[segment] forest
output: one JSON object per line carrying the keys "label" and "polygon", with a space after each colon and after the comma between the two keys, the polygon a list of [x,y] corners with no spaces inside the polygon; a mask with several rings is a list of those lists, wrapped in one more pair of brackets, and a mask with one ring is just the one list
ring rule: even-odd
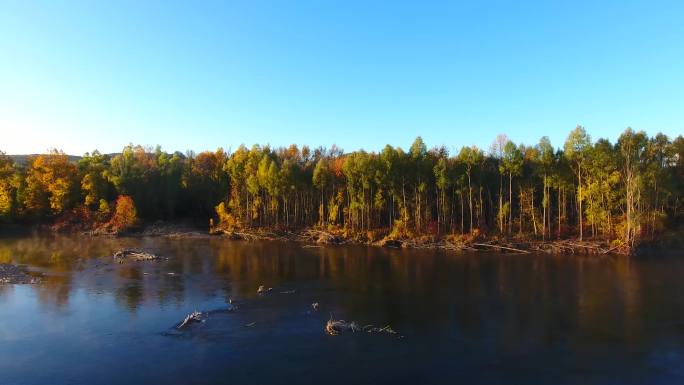
{"label": "forest", "polygon": [[192,220],[222,231],[321,229],[365,236],[375,233],[391,238],[460,235],[542,239],[600,239],[629,246],[645,239],[653,239],[666,230],[677,228],[681,220],[684,191],[684,137],[671,139],[661,133],[653,136],[627,128],[613,144],[607,138],[594,141],[582,126],[577,126],[568,136],[562,147],[555,148],[545,136],[535,145],[516,144],[500,134],[486,151],[470,145],[453,154],[445,147],[428,148],[419,136],[407,150],[387,145],[378,153],[361,150],[346,153],[334,145],[330,148],[242,146],[233,151],[171,152],[131,145],[116,154],[87,153],[75,161],[59,150],[27,158],[26,162],[17,162],[0,151],[0,224],[49,224],[58,229],[104,227],[120,232],[156,221]]}

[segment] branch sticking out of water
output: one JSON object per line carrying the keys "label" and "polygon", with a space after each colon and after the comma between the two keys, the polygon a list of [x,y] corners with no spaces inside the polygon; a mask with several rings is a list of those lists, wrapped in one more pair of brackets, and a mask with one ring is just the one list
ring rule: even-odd
{"label": "branch sticking out of water", "polygon": [[185,318],[177,327],[177,329],[182,329],[190,325],[190,324],[204,322],[204,318],[203,313],[197,311],[193,311],[195,312],[188,314]]}

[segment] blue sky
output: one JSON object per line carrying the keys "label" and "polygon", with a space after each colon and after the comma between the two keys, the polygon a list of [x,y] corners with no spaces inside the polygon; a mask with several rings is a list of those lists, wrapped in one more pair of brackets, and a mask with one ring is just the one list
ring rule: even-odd
{"label": "blue sky", "polygon": [[474,1],[470,2],[364,1],[203,1],[199,2],[145,1],[0,1],[0,149],[8,153],[36,153],[55,146],[76,155],[96,148],[105,152],[119,151],[127,142],[161,146],[167,150],[203,150],[257,143],[279,146],[292,143],[329,146],[334,143],[346,150],[377,150],[387,143],[407,148],[418,134],[431,146],[444,145],[451,149],[474,144],[486,149],[498,133],[506,133],[513,141],[534,144],[544,134],[558,147],[577,124],[583,124],[594,138],[608,137],[614,140],[627,125],[654,134],[660,131],[672,136],[684,133],[684,2],[678,1]]}

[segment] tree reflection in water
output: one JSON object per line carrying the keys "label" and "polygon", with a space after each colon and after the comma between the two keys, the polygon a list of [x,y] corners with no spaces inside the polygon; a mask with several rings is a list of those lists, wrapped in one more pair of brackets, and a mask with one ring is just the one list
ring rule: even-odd
{"label": "tree reflection in water", "polygon": [[[681,350],[684,319],[684,297],[677,294],[684,291],[684,265],[680,259],[666,258],[640,259],[621,257],[593,257],[534,255],[470,254],[449,254],[439,251],[385,249],[354,246],[307,248],[295,243],[230,241],[220,238],[183,239],[151,238],[96,238],[62,237],[0,238],[0,262],[23,264],[46,275],[43,283],[29,287],[43,308],[67,311],[77,291],[111,298],[119,309],[134,315],[142,309],[164,309],[170,306],[192,310],[199,303],[225,303],[231,298],[246,302],[259,300],[255,289],[261,285],[274,288],[273,297],[282,291],[296,289],[287,306],[299,300],[299,309],[277,308],[283,314],[300,314],[313,302],[321,302],[322,312],[380,324],[388,324],[408,337],[435,337],[487,353],[523,355],[560,347],[599,360],[604,352],[600,347],[615,346],[640,352],[666,342]],[[118,248],[143,248],[167,258],[161,261],[114,263],[110,257]],[[0,302],[8,301],[17,295],[14,287],[0,284]]]}

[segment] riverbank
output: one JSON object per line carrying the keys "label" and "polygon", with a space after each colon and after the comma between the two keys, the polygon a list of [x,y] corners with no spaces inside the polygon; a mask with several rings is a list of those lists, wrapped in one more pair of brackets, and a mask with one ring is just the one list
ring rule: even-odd
{"label": "riverbank", "polygon": [[250,241],[263,240],[297,242],[302,243],[306,247],[315,247],[325,245],[363,245],[377,247],[413,249],[436,249],[452,251],[490,251],[525,254],[532,253],[593,255],[625,255],[661,253],[682,249],[683,231],[672,231],[659,237],[655,240],[645,241],[632,249],[621,243],[597,239],[592,239],[580,241],[574,238],[543,240],[529,235],[508,237],[492,236],[481,234],[422,235],[409,237],[391,237],[388,229],[359,232],[353,232],[346,229],[336,229],[326,230],[311,228],[298,230],[270,229],[244,229],[229,231],[215,228],[211,229],[195,222],[185,221],[157,221],[149,224],[144,224],[129,231],[116,233],[103,226],[88,228],[82,225],[70,227],[61,226],[57,229],[53,226],[19,226],[3,227],[3,234],[7,228],[12,234],[27,233],[75,233],[88,236],[113,236],[191,238],[223,237],[235,240]]}
{"label": "riverbank", "polygon": [[500,237],[486,237],[482,235],[449,235],[443,236],[425,235],[408,238],[395,238],[385,235],[381,232],[351,233],[345,230],[324,231],[319,229],[306,229],[298,231],[279,231],[258,229],[234,231],[215,230],[210,231],[211,235],[227,237],[236,240],[254,241],[259,240],[288,241],[305,243],[307,247],[314,247],[324,245],[335,245],[354,244],[378,247],[416,249],[437,249],[453,251],[495,251],[505,253],[517,253],[524,254],[537,253],[560,254],[599,255],[629,255],[634,251],[622,244],[615,244],[608,241],[594,240],[559,239],[555,240],[528,239],[521,237],[504,238]]}

